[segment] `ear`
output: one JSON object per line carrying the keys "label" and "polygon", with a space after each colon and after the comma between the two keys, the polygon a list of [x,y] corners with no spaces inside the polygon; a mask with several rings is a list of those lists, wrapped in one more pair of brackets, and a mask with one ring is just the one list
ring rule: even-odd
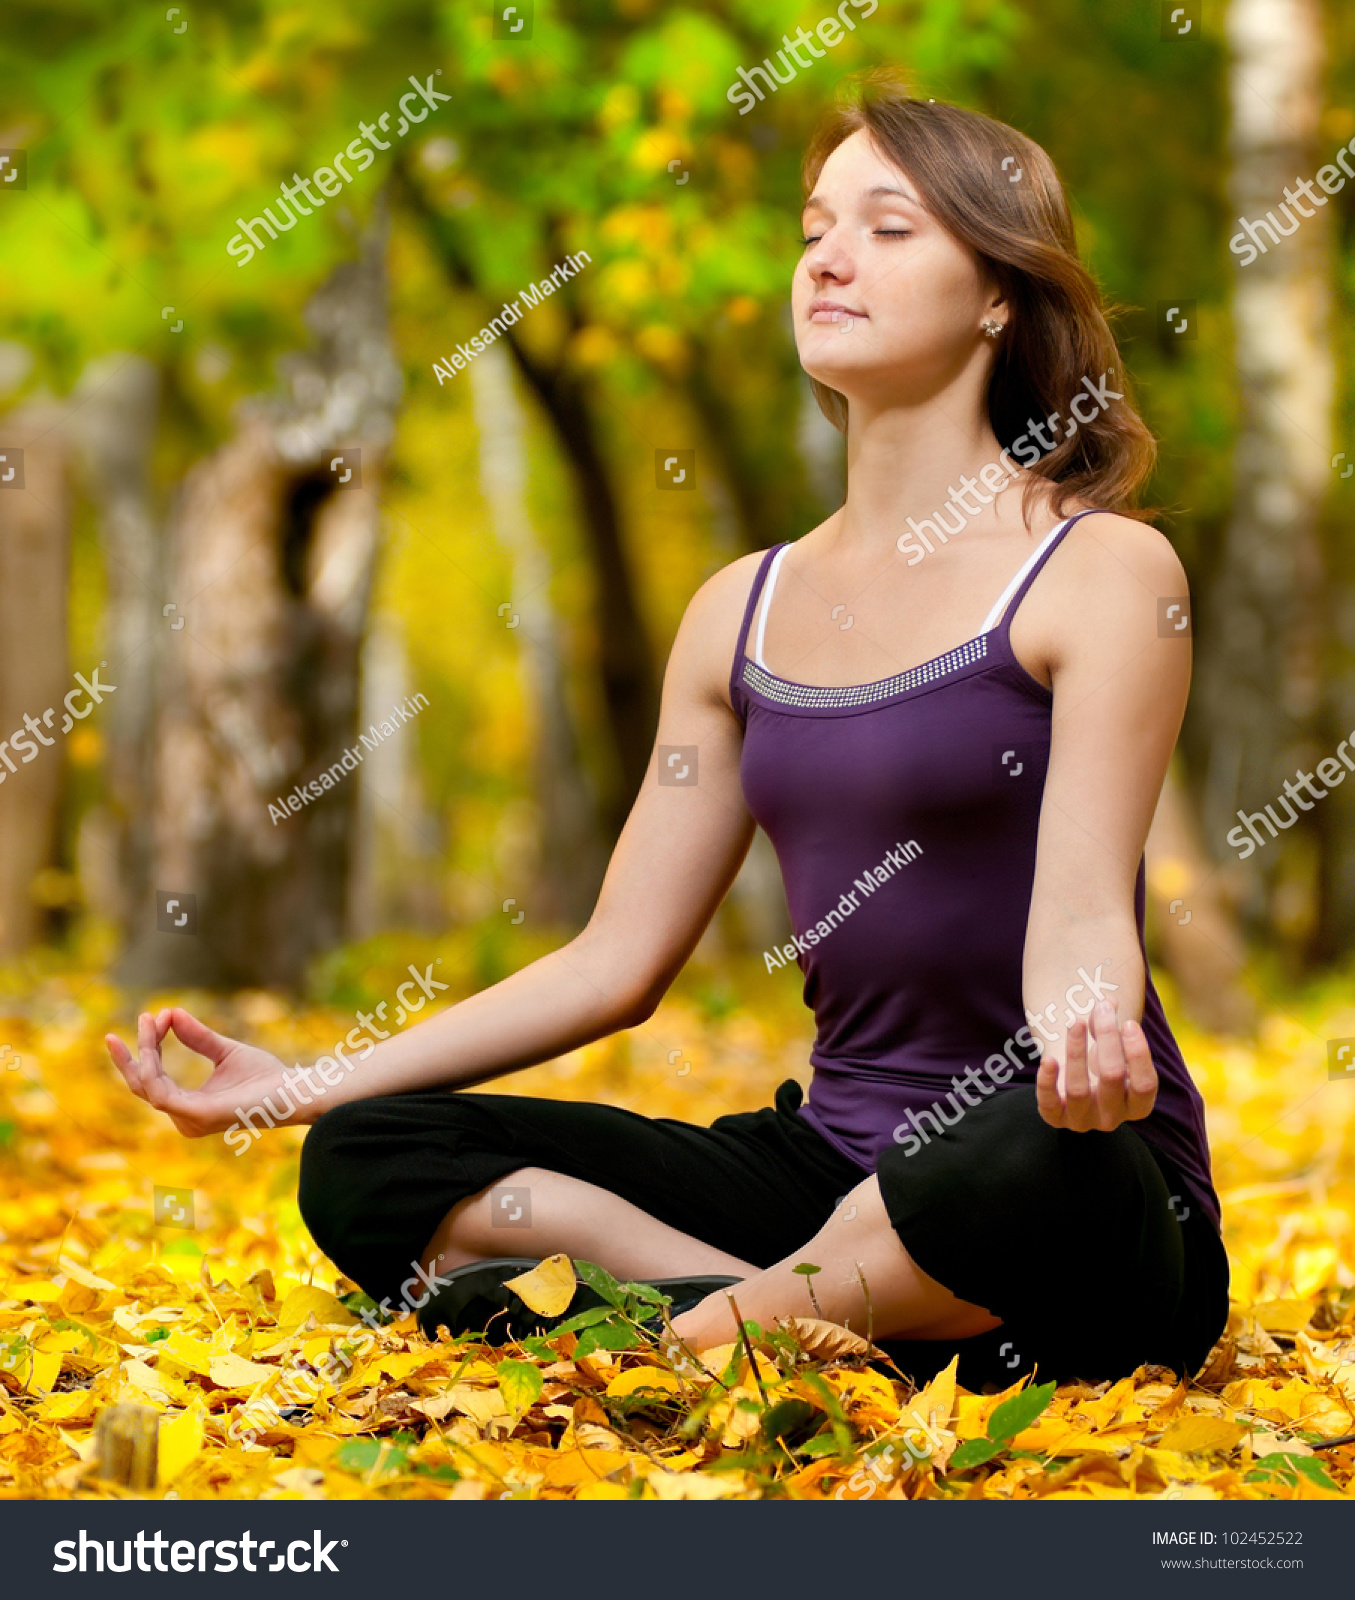
{"label": "ear", "polygon": [[991,316],[997,313],[1002,319],[1009,313],[1010,309],[1008,298],[1000,286],[990,278],[985,285],[986,299],[984,309],[984,316]]}

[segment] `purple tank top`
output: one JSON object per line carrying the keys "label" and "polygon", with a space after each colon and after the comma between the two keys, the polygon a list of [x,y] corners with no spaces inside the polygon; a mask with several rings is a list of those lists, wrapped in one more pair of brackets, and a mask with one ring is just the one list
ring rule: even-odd
{"label": "purple tank top", "polygon": [[[746,803],[777,851],[796,939],[767,961],[798,961],[817,1026],[811,1089],[800,1114],[843,1154],[870,1172],[884,1150],[942,1121],[1005,1079],[993,1057],[1008,1056],[1011,1083],[1033,1083],[1037,1064],[1023,1006],[1022,963],[1051,730],[1052,694],[1020,666],[1009,643],[1010,619],[1058,543],[1082,513],[1067,520],[1045,541],[991,630],[895,677],[853,687],[808,687],[777,677],[746,654],[749,629],[770,566],[785,544],[767,552],[750,591],[731,676],[731,701],[745,729],[740,771]],[[1221,1213],[1211,1179],[1203,1108],[1148,974],[1142,1024],[1161,1083],[1154,1110],[1131,1127],[1168,1157],[1216,1227]],[[1134,908],[1142,949],[1146,877],[1140,860]],[[967,1084],[964,1096],[953,1093],[956,1076]],[[1072,1002],[1082,1008],[1094,987]]]}

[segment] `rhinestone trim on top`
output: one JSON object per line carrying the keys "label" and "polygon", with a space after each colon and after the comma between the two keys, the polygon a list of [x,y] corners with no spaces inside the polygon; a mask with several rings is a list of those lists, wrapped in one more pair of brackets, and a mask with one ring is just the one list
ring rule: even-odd
{"label": "rhinestone trim on top", "polygon": [[888,679],[869,684],[838,687],[813,686],[791,683],[773,676],[746,657],[743,672],[745,685],[767,699],[790,705],[819,708],[859,706],[873,703],[937,680],[986,658],[988,647],[986,633],[940,656]]}

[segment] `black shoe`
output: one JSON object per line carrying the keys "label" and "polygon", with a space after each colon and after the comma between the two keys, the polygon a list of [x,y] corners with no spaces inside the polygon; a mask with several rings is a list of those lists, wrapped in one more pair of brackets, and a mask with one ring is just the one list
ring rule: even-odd
{"label": "black shoe", "polygon": [[[439,1327],[445,1326],[454,1338],[468,1332],[486,1332],[487,1342],[498,1345],[534,1336],[545,1336],[569,1318],[609,1303],[582,1281],[578,1283],[567,1309],[557,1316],[545,1316],[530,1309],[506,1283],[541,1264],[532,1258],[498,1258],[470,1264],[440,1276],[444,1283],[418,1312],[419,1327],[429,1339],[436,1340]],[[692,1308],[711,1292],[743,1281],[731,1276],[694,1276],[645,1280],[645,1286],[671,1297],[670,1317]],[[658,1333],[662,1327],[660,1316],[645,1319]]]}

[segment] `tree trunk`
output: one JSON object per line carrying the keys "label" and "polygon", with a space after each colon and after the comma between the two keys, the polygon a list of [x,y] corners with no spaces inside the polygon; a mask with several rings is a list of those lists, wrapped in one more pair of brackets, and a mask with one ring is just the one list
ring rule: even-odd
{"label": "tree trunk", "polygon": [[659,688],[652,651],[624,541],[620,508],[597,440],[593,410],[581,381],[567,365],[562,351],[559,363],[549,366],[529,356],[510,330],[507,338],[516,363],[551,421],[573,471],[594,578],[594,627],[604,699],[618,771],[608,789],[603,808],[611,838],[618,836],[647,773],[658,721]]}
{"label": "tree trunk", "polygon": [[151,466],[156,434],[160,381],[156,367],[143,358],[118,352],[92,362],[84,371],[72,397],[71,426],[80,451],[88,493],[97,510],[106,586],[105,644],[117,692],[106,712],[107,754],[105,765],[108,805],[93,829],[114,856],[96,876],[113,893],[100,895],[94,909],[126,927],[133,913],[128,891],[147,880],[152,858],[151,783],[157,652],[168,636],[181,631],[180,612],[164,589],[164,535],[153,501]]}
{"label": "tree trunk", "polygon": [[[567,361],[568,337],[549,361],[529,354],[511,327],[502,335],[518,369],[548,418],[573,476],[594,582],[594,632],[599,652],[599,674],[616,770],[607,776],[600,809],[609,838],[617,837],[647,772],[658,720],[659,686],[651,647],[625,545],[622,513],[597,436],[593,405],[583,382]],[[458,241],[453,223],[433,208],[415,180],[401,168],[396,170],[403,192],[422,224],[439,264],[457,286],[481,295],[481,286]],[[542,248],[555,259],[565,253],[550,229]],[[570,335],[581,326],[575,314]],[[568,295],[561,297],[569,315]]]}
{"label": "tree trunk", "polygon": [[67,604],[70,552],[69,454],[63,409],[51,403],[31,406],[10,415],[0,426],[0,590],[0,736],[6,743],[0,760],[0,955],[14,956],[42,937],[43,910],[34,890],[40,872],[55,865],[64,768],[63,699],[72,688],[67,655]]}
{"label": "tree trunk", "polygon": [[1173,764],[1163,786],[1146,845],[1148,924],[1155,957],[1175,979],[1184,1009],[1200,1027],[1237,1036],[1249,1033],[1256,1021],[1256,1005],[1241,981],[1248,956],[1229,894],[1230,869],[1213,867],[1199,840],[1189,802]]}
{"label": "tree trunk", "polygon": [[[186,620],[183,630],[161,635],[162,671],[154,751],[153,878],[138,885],[132,936],[119,976],[127,983],[297,987],[311,958],[346,937],[359,760],[359,659],[378,544],[377,479],[402,387],[387,332],[383,220],[365,241],[361,260],[338,267],[306,307],[316,349],[282,363],[291,395],[245,407],[237,436],[189,474],[170,524],[169,555],[173,594]],[[372,744],[409,735],[389,708]]]}
{"label": "tree trunk", "polygon": [[[1226,856],[1225,834],[1239,825],[1238,812],[1256,813],[1280,795],[1283,783],[1324,755],[1320,726],[1323,568],[1317,518],[1330,482],[1332,375],[1328,330],[1329,236],[1327,208],[1319,205],[1305,221],[1294,207],[1282,211],[1284,189],[1321,166],[1318,138],[1323,48],[1317,0],[1232,0],[1227,24],[1232,53],[1232,199],[1239,220],[1279,219],[1276,242],[1260,227],[1256,231],[1266,249],[1238,271],[1235,304],[1237,367],[1242,419],[1235,459],[1235,498],[1221,565],[1203,610],[1199,708],[1208,748],[1203,812],[1210,841]],[[1313,820],[1300,810],[1296,827],[1254,851],[1244,869],[1248,918],[1297,950],[1312,932],[1318,839]]]}
{"label": "tree trunk", "polygon": [[511,365],[504,353],[491,347],[470,368],[482,485],[494,529],[512,556],[511,613],[503,618],[521,645],[526,694],[533,714],[535,791],[541,819],[535,865],[538,900],[530,908],[536,920],[582,926],[592,912],[606,865],[594,798],[581,765],[574,718],[568,701],[563,631],[552,604],[550,563],[528,511],[524,436],[526,419],[514,391]]}
{"label": "tree trunk", "polygon": [[[411,727],[406,737],[386,741],[367,754],[353,780],[358,784],[358,818],[352,856],[348,918],[349,937],[362,940],[390,928],[414,928],[431,934],[444,930],[448,920],[442,885],[443,829],[427,807],[415,730]],[[362,651],[360,728],[380,720],[391,706],[423,692],[410,678],[403,634],[394,619],[378,619],[369,630]]]}

